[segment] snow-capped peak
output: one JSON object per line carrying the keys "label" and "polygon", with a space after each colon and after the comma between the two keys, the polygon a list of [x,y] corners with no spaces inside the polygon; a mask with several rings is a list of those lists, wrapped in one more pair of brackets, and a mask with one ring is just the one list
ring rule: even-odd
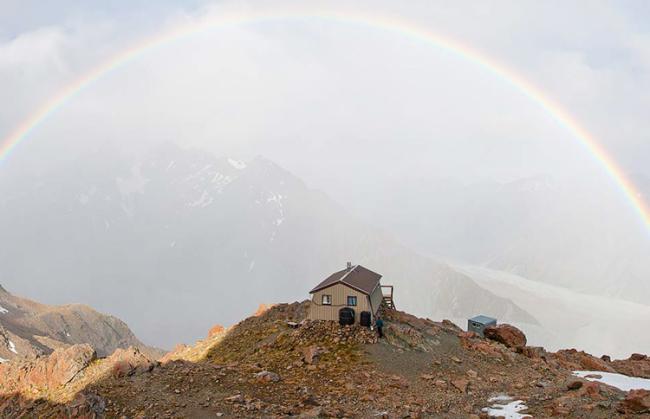
{"label": "snow-capped peak", "polygon": [[228,163],[234,168],[238,170],[242,170],[246,168],[247,166],[245,162],[239,160],[231,159],[233,158],[228,158]]}

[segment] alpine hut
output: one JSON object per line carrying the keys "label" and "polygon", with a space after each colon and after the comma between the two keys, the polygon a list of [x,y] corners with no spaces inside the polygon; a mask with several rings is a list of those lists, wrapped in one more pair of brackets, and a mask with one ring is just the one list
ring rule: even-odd
{"label": "alpine hut", "polygon": [[311,303],[309,309],[309,319],[314,320],[323,320],[338,321],[343,324],[359,323],[367,327],[373,324],[381,304],[386,300],[389,307],[393,306],[392,299],[392,286],[382,287],[390,289],[390,297],[384,296],[380,280],[383,276],[360,265],[353,265],[348,261],[346,269],[333,273],[317,285],[310,292],[311,296]]}

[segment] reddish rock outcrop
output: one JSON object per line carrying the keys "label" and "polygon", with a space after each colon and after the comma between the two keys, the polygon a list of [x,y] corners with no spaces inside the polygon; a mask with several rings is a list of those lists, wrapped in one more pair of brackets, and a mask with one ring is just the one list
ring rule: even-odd
{"label": "reddish rock outcrop", "polygon": [[609,363],[599,358],[597,358],[583,351],[578,351],[575,349],[568,349],[566,350],[561,350],[553,354],[553,358],[563,367],[572,370],[589,370],[611,372],[616,372]]}
{"label": "reddish rock outcrop", "polygon": [[526,346],[527,340],[525,334],[517,328],[508,324],[502,324],[497,326],[489,326],[484,331],[484,336],[489,339],[499,342],[510,348],[522,348]]}
{"label": "reddish rock outcrop", "polygon": [[32,360],[16,361],[0,365],[0,389],[14,391],[31,388],[48,389],[53,389],[66,384],[73,380],[80,372],[96,359],[96,352],[89,344],[81,344],[54,351],[51,355]]}
{"label": "reddish rock outcrop", "polygon": [[208,334],[208,338],[211,338],[217,335],[224,333],[226,329],[223,326],[219,325],[215,325],[209,330]]}
{"label": "reddish rock outcrop", "polygon": [[650,413],[650,391],[646,390],[631,390],[627,395],[625,399],[621,403],[621,411],[628,413]]}
{"label": "reddish rock outcrop", "polygon": [[611,362],[611,367],[618,372],[625,375],[646,378],[650,378],[650,359],[647,355],[639,354],[633,354],[626,360],[616,360]]}
{"label": "reddish rock outcrop", "polygon": [[258,317],[265,313],[266,312],[270,309],[276,305],[274,304],[260,304],[258,308],[253,315],[253,316]]}

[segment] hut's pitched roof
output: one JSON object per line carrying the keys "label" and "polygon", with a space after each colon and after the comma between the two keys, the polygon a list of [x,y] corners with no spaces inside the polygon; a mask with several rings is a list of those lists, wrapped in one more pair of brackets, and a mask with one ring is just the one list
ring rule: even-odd
{"label": "hut's pitched roof", "polygon": [[342,270],[334,273],[328,277],[311,290],[310,293],[314,293],[328,287],[338,283],[342,283],[367,295],[371,294],[377,286],[382,276],[360,265],[356,265],[350,268]]}

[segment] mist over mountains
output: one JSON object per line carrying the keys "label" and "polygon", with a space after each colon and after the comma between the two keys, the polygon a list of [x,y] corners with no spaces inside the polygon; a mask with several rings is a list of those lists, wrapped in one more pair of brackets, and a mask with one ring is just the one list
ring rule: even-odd
{"label": "mist over mountains", "polygon": [[[422,253],[445,259],[507,272],[532,280],[563,287],[583,293],[622,299],[647,305],[650,295],[650,260],[646,257],[650,252],[650,238],[641,220],[621,192],[614,189],[604,180],[568,178],[557,178],[547,174],[504,182],[489,181],[463,182],[452,180],[399,182],[400,187],[381,185],[394,192],[389,195],[371,192],[367,195],[386,199],[349,201],[357,213],[367,213],[371,222],[399,233],[399,238]],[[650,194],[650,183],[647,177],[637,175],[634,182],[646,195]],[[416,202],[416,205],[401,205],[402,202]]]}
{"label": "mist over mountains", "polygon": [[122,317],[146,343],[168,347],[180,341],[194,341],[216,322],[230,324],[251,312],[261,303],[306,299],[309,288],[349,260],[369,266],[383,274],[385,282],[397,285],[396,298],[399,307],[427,316],[462,318],[481,312],[515,322],[535,324],[536,320],[519,306],[476,285],[470,278],[443,264],[421,256],[396,242],[390,235],[367,225],[322,193],[308,188],[300,179],[261,156],[249,162],[217,157],[198,150],[184,150],[168,143],[133,158],[108,147],[68,163],[63,168],[14,179],[8,175],[1,185],[0,221],[3,234],[0,265],[2,281],[10,290],[46,302],[61,298],[80,301]]}

